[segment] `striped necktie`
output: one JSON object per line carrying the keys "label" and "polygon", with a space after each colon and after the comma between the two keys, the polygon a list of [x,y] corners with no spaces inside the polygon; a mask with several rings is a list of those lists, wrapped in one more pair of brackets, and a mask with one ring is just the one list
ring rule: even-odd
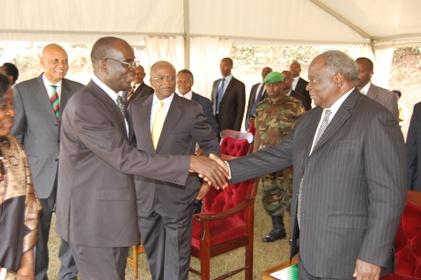
{"label": "striped necktie", "polygon": [[59,96],[57,92],[57,86],[55,85],[50,85],[52,90],[52,93],[50,97],[50,101],[54,115],[58,118],[60,117],[60,103]]}

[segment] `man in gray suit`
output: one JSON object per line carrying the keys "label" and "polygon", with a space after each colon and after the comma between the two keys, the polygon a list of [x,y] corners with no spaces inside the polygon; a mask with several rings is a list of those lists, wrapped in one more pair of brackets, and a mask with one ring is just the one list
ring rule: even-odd
{"label": "man in gray suit", "polygon": [[133,49],[126,41],[113,37],[102,37],[94,44],[91,55],[94,71],[92,81],[69,100],[62,119],[57,201],[57,231],[62,238],[68,241],[82,279],[123,280],[129,246],[137,244],[139,236],[137,222],[136,199],[132,174],[152,179],[160,180],[183,186],[189,178],[189,170],[200,173],[214,186],[223,186],[228,173],[207,157],[186,156],[169,156],[149,154],[133,147],[129,144],[128,138],[131,133],[130,120],[125,118],[124,105],[117,92],[129,90],[134,76],[135,59]]}
{"label": "man in gray suit", "polygon": [[406,176],[405,148],[402,135],[395,117],[382,106],[363,95],[354,87],[358,78],[358,69],[354,61],[347,55],[339,51],[328,51],[314,58],[309,69],[309,92],[317,107],[303,115],[296,123],[294,129],[286,139],[277,145],[236,160],[228,161],[233,183],[280,170],[292,165],[294,169],[293,181],[293,195],[291,203],[292,227],[292,240],[291,255],[297,254],[299,245],[300,265],[300,279],[379,279],[380,275],[388,272],[392,267],[394,240],[405,198]]}
{"label": "man in gray suit", "polygon": [[[49,260],[48,255],[48,238],[52,214],[55,208],[57,184],[57,171],[58,165],[60,116],[73,93],[84,86],[81,84],[64,78],[68,69],[68,58],[64,49],[56,44],[49,44],[42,50],[41,61],[44,72],[39,77],[19,83],[14,88],[14,105],[16,112],[12,132],[23,145],[28,157],[29,164],[32,174],[36,193],[42,204],[42,209],[39,226],[38,241],[36,247],[35,267],[36,279],[41,280],[48,279],[47,273]],[[61,261],[60,274],[60,279],[76,279],[77,271],[73,258],[66,242],[62,241],[60,246],[59,255]]]}
{"label": "man in gray suit", "polygon": [[370,98],[376,101],[388,109],[398,120],[399,114],[397,102],[397,96],[392,92],[386,89],[379,87],[371,83],[371,78],[373,74],[373,62],[369,59],[365,57],[361,57],[356,59],[357,64],[359,69],[359,81],[357,86],[361,93],[366,95]]}
{"label": "man in gray suit", "polygon": [[[175,94],[176,80],[176,72],[173,66],[165,61],[159,61],[152,66],[150,82],[154,90],[154,95],[144,98],[138,98],[131,104],[130,109],[134,132],[137,142],[137,148],[152,153],[163,155],[194,155],[197,143],[207,156],[211,153],[219,154],[219,142],[203,111],[201,105]],[[170,182],[164,182],[136,176],[135,185],[137,198],[138,218],[139,226],[142,242],[148,257],[149,266],[153,279],[188,279],[190,259],[191,225],[192,221],[193,203],[198,193],[200,185],[199,179],[195,174],[189,176],[184,186],[177,185]]]}

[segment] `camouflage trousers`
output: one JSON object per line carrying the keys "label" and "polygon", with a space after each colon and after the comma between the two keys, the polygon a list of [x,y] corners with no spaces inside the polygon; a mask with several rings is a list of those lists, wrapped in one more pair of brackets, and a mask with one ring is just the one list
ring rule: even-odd
{"label": "camouflage trousers", "polygon": [[269,174],[261,178],[261,184],[263,192],[262,200],[264,209],[270,216],[274,216],[283,215],[286,210],[289,210],[292,193],[292,170],[289,169]]}

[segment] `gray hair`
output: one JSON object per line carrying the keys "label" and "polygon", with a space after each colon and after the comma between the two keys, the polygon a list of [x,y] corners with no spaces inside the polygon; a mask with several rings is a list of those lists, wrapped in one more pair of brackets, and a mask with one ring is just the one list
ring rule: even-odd
{"label": "gray hair", "polygon": [[329,50],[322,54],[326,59],[325,64],[329,70],[338,73],[342,74],[346,80],[351,81],[355,81],[359,79],[359,72],[357,64],[352,58],[343,52],[338,50]]}

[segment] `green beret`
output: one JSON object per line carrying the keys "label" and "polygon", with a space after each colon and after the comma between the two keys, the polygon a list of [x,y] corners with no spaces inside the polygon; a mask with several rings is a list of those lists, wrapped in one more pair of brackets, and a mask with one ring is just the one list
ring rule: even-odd
{"label": "green beret", "polygon": [[281,82],[285,79],[284,78],[283,74],[279,72],[274,71],[272,72],[271,72],[265,77],[264,82],[266,84],[272,84],[276,83]]}

